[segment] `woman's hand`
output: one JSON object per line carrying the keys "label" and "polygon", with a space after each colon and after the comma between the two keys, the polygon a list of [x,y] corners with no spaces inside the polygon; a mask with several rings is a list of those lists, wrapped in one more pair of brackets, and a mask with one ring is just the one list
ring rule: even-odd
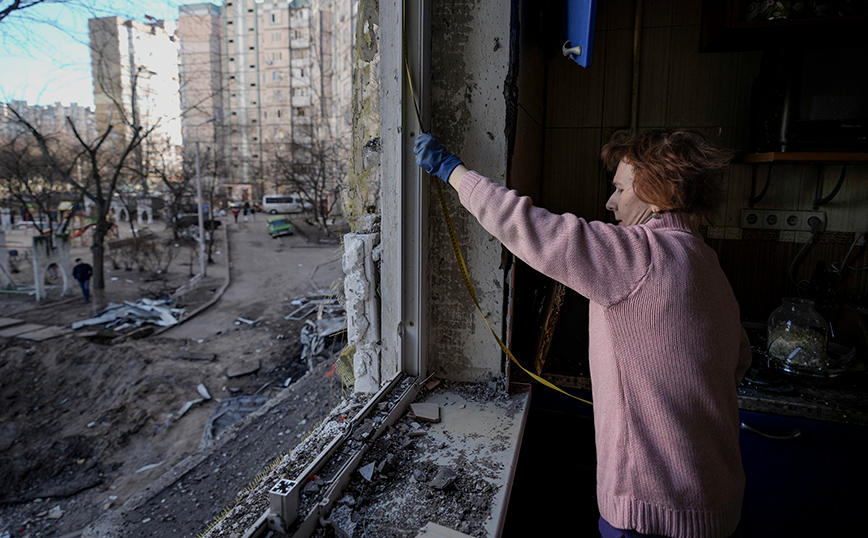
{"label": "woman's hand", "polygon": [[415,143],[414,149],[417,165],[424,169],[428,173],[439,178],[448,184],[451,173],[462,163],[460,159],[445,149],[437,140],[432,137],[430,133],[425,132],[419,134]]}

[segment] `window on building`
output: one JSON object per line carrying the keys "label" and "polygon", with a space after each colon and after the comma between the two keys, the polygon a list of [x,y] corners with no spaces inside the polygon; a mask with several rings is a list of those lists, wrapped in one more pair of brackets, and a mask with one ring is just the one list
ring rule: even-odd
{"label": "window on building", "polygon": [[278,12],[272,12],[270,15],[270,21],[273,25],[280,22],[280,13]]}
{"label": "window on building", "polygon": [[271,33],[271,42],[274,43],[279,43],[280,41],[280,32],[275,31]]}
{"label": "window on building", "polygon": [[273,71],[272,74],[272,79],[273,81],[277,81],[277,77],[278,75],[276,71]]}
{"label": "window on building", "polygon": [[276,114],[277,112],[277,117],[280,118],[281,116],[281,110],[279,109],[277,109]]}

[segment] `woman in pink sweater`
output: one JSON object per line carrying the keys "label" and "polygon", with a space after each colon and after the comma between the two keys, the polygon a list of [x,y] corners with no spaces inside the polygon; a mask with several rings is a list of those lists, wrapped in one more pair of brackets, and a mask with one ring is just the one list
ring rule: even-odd
{"label": "woman in pink sweater", "polygon": [[651,130],[623,142],[613,142],[603,147],[603,160],[616,171],[613,182],[615,190],[605,206],[614,214],[618,225],[586,220],[571,214],[558,215],[534,206],[531,200],[470,170],[427,133],[419,134],[415,150],[419,166],[456,188],[462,204],[478,219],[481,225],[528,265],[589,298],[589,359],[592,384],[597,462],[597,491],[601,533],[605,538],[650,536],[724,538],[734,534],[740,519],[744,480],[739,448],[737,387],[750,363],[750,347],[740,321],[738,304],[713,250],[705,244],[697,229],[701,218],[711,216],[717,208],[720,172],[729,162],[729,153],[715,148],[693,133],[675,130]]}

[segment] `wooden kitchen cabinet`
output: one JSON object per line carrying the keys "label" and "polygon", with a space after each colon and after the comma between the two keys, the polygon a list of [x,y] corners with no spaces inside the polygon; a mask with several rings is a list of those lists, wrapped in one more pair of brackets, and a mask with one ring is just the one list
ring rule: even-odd
{"label": "wooden kitchen cabinet", "polygon": [[740,440],[746,479],[746,487],[742,517],[744,538],[779,536],[851,536],[853,532],[865,527],[866,494],[865,489],[868,484],[868,427],[743,411],[739,414],[742,425]]}

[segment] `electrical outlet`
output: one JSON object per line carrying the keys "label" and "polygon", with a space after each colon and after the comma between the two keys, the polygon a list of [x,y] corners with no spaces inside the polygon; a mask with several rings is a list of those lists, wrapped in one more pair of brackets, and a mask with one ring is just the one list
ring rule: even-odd
{"label": "electrical outlet", "polygon": [[822,231],[825,227],[826,221],[825,213],[820,211],[788,210],[772,210],[742,209],[740,213],[740,228],[798,231],[807,232],[812,231],[810,220],[814,217],[819,219],[818,231]]}

